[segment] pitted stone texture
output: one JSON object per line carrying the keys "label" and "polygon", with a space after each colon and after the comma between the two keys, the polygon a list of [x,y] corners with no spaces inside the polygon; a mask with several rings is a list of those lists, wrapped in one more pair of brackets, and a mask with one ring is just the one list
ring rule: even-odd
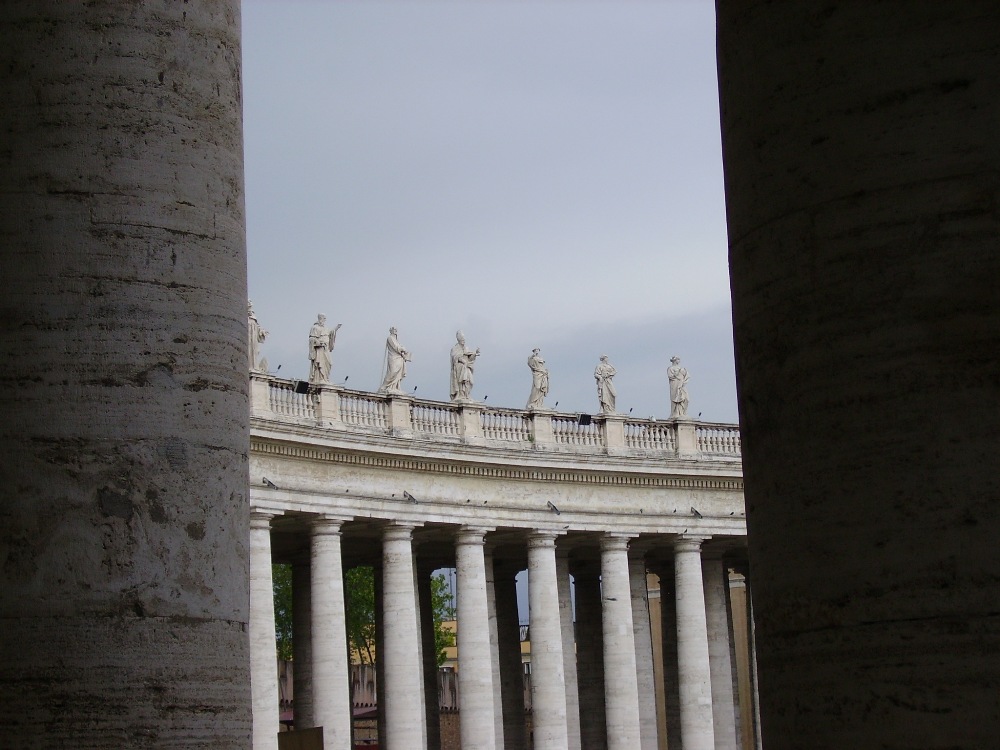
{"label": "pitted stone texture", "polygon": [[764,747],[791,748],[995,747],[1000,712],[997,696],[1000,623],[997,612],[1000,474],[994,468],[1000,442],[1000,309],[997,305],[1000,163],[997,90],[1000,85],[1000,9],[995,2],[942,3],[835,2],[822,6],[722,0],[718,3],[720,80],[736,349]]}
{"label": "pitted stone texture", "polygon": [[0,746],[13,746],[38,735],[75,748],[166,746],[245,747],[250,733],[247,624],[248,620],[246,302],[238,3],[38,3],[13,0],[0,5],[0,90],[5,104],[0,125],[0,242],[5,290],[0,312],[2,486],[0,616],[7,634],[0,649]]}

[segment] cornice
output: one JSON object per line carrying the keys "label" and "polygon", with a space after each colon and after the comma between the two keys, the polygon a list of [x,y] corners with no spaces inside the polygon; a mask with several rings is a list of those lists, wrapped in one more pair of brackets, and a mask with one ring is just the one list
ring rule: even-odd
{"label": "cornice", "polygon": [[[660,473],[650,473],[648,464],[644,463],[637,471],[629,471],[619,460],[614,468],[595,467],[581,468],[551,467],[527,467],[500,463],[495,456],[492,462],[473,462],[464,457],[446,458],[379,453],[329,446],[308,445],[279,439],[251,436],[251,454],[304,460],[332,464],[385,470],[414,472],[518,481],[649,488],[654,489],[692,489],[743,492],[743,481],[741,477],[698,474],[693,475]],[[563,454],[556,457],[564,461],[572,457]]]}

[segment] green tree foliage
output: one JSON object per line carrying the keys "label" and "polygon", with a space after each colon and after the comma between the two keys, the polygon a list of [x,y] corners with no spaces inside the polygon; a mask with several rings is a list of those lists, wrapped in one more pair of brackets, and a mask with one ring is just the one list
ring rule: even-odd
{"label": "green tree foliage", "polygon": [[[348,570],[345,580],[346,627],[352,657],[363,663],[375,663],[375,589],[374,570],[370,567],[356,567]],[[272,566],[277,650],[280,659],[292,660],[292,574],[290,565],[276,564]],[[442,627],[443,622],[455,619],[456,611],[453,598],[444,575],[439,574],[431,578],[431,590],[436,654],[438,666],[445,662],[447,647],[455,645],[455,633]]]}
{"label": "green tree foliage", "polygon": [[283,564],[273,564],[272,570],[276,635],[276,645],[278,658],[285,660],[292,660],[292,570],[291,565]]}
{"label": "green tree foliage", "polygon": [[352,659],[357,659],[362,663],[373,664],[375,660],[375,592],[374,569],[366,566],[349,569],[345,578],[346,627]]}
{"label": "green tree foliage", "polygon": [[448,586],[446,577],[442,574],[431,577],[431,590],[432,608],[434,615],[434,631],[437,666],[440,667],[446,660],[446,647],[455,645],[456,640],[454,632],[443,627],[442,622],[456,619],[456,611],[452,594]]}

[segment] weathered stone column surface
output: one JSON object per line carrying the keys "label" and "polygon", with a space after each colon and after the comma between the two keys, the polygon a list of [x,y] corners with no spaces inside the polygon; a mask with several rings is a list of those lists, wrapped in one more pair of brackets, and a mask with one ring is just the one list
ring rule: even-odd
{"label": "weathered stone column surface", "polygon": [[383,531],[383,584],[382,588],[383,614],[383,642],[379,657],[382,664],[383,678],[379,688],[380,712],[384,710],[385,718],[386,744],[389,750],[419,750],[426,747],[422,698],[423,686],[419,619],[412,550],[412,527],[403,525],[390,525]]}
{"label": "weathered stone column surface", "polygon": [[527,745],[524,697],[525,692],[520,649],[516,577],[517,571],[514,565],[494,560],[494,567],[498,641],[498,650],[503,718],[504,750],[527,750]]}
{"label": "weathered stone column surface", "polygon": [[341,533],[342,519],[320,518],[313,521],[311,528],[311,596],[312,708],[315,725],[323,727],[324,743],[331,748],[346,748],[351,746],[352,710],[346,628],[343,568],[341,548]]}
{"label": "weathered stone column surface", "polygon": [[728,574],[719,552],[705,552],[702,562],[706,618],[711,677],[712,710],[715,739],[715,750],[738,750],[736,727],[736,708],[734,698],[733,670],[731,658],[730,624],[729,607],[726,593],[728,588]]}
{"label": "weathered stone column surface", "polygon": [[458,632],[457,639],[459,666],[458,675],[461,706],[460,717],[461,746],[470,750],[495,750],[496,744],[495,712],[500,708],[494,703],[494,693],[488,605],[486,586],[486,574],[484,550],[485,529],[464,526],[456,535],[456,563],[458,594],[457,601]]}
{"label": "weathered stone column surface", "polygon": [[1000,34],[1000,4],[986,0],[957,3],[878,1],[816,5],[719,0],[718,51],[735,337],[764,746],[772,750],[791,748],[995,747],[1000,710],[996,697],[1000,627],[997,611],[1000,474],[995,468],[1000,445],[1000,309],[997,299],[1000,174]]}
{"label": "weathered stone column surface", "polygon": [[629,553],[629,570],[633,624],[635,643],[636,672],[639,700],[640,722],[640,750],[657,750],[658,743],[656,693],[656,686],[647,582],[647,568],[642,555]]}
{"label": "weathered stone column surface", "polygon": [[252,750],[277,750],[280,713],[277,668],[270,526],[273,515],[262,512],[252,512],[250,522],[250,594],[251,616],[249,626],[252,699]]}
{"label": "weathered stone column surface", "polygon": [[0,141],[0,241],[4,295],[0,308],[0,445],[4,499],[0,506],[0,549],[4,549],[0,615],[5,633],[0,650],[0,746],[16,746],[30,736],[74,748],[119,747],[126,737],[137,746],[245,747],[250,735],[248,595],[246,296],[238,1],[182,3],[36,2],[13,0],[0,4]]}
{"label": "weathered stone column surface", "polygon": [[581,750],[581,742],[578,681],[573,614],[573,598],[568,553],[559,549],[556,555],[556,566],[563,654],[564,674],[567,714],[567,750]]}
{"label": "weathered stone column surface", "polygon": [[606,750],[607,744],[604,687],[604,673],[601,587],[598,564],[584,564],[574,566],[577,624],[577,658],[579,711],[581,727],[581,750]]}
{"label": "weathered stone column surface", "polygon": [[601,540],[602,608],[605,697],[608,750],[629,750],[640,747],[640,720],[631,588],[628,555],[628,537],[606,533]]}
{"label": "weathered stone column surface", "polygon": [[674,546],[676,618],[677,628],[677,653],[681,740],[684,750],[715,750],[710,667],[705,603],[700,549],[702,538],[679,537]]}
{"label": "weathered stone column surface", "polygon": [[532,679],[533,747],[539,750],[565,750],[567,742],[566,702],[561,627],[555,557],[555,533],[534,532],[528,538],[530,628],[532,652]]}

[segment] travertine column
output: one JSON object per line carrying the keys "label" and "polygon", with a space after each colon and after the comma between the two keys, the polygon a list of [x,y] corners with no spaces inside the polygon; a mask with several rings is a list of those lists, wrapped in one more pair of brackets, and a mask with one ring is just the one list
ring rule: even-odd
{"label": "travertine column", "polygon": [[432,578],[434,571],[433,563],[418,560],[416,567],[419,610],[422,673],[423,677],[424,714],[426,726],[428,750],[439,750],[441,744],[439,682],[433,608]]}
{"label": "travertine column", "polygon": [[703,557],[703,579],[710,664],[713,719],[716,750],[737,750],[736,731],[736,710],[734,702],[732,663],[730,657],[731,651],[729,617],[726,592],[728,585],[726,569],[722,562],[721,552],[707,550]]}
{"label": "travertine column", "polygon": [[566,703],[561,628],[555,558],[555,532],[535,531],[528,538],[530,628],[531,630],[533,734],[535,750],[565,750],[567,743]]}
{"label": "travertine column", "polygon": [[460,715],[461,747],[465,750],[495,750],[496,737],[494,719],[497,708],[494,704],[493,678],[484,550],[485,534],[489,529],[463,526],[458,532],[455,539],[458,598],[457,603],[458,630],[457,639],[459,664],[458,673],[461,706]]}
{"label": "travertine column", "polygon": [[605,711],[601,587],[597,564],[581,563],[574,566],[577,624],[577,660],[579,705],[581,728],[581,746],[583,750],[607,750],[607,732]]}
{"label": "travertine column", "polygon": [[679,537],[674,543],[675,561],[677,640],[680,708],[681,739],[684,750],[713,750],[715,745],[712,706],[710,667],[700,547],[704,537]]}
{"label": "travertine column", "polygon": [[252,511],[250,519],[250,654],[253,724],[252,744],[253,750],[276,750],[279,727],[279,697],[277,671],[270,529],[270,524],[274,514]]}
{"label": "travertine column", "polygon": [[4,559],[0,595],[0,746],[118,747],[129,737],[173,747],[246,748],[251,732],[248,621],[248,378],[239,1],[126,4],[101,2],[0,2],[0,253],[4,294],[0,319],[0,555]]}
{"label": "travertine column", "polygon": [[633,750],[640,745],[640,720],[631,588],[627,550],[629,536],[606,533],[601,539],[602,605],[604,672],[608,750]]}
{"label": "travertine column", "polygon": [[383,584],[382,649],[378,658],[382,665],[382,680],[379,685],[380,712],[385,712],[385,729],[387,750],[420,750],[426,747],[422,697],[423,687],[417,597],[414,585],[414,574],[411,537],[414,526],[399,524],[387,526],[383,533]]}
{"label": "travertine column", "polygon": [[719,0],[717,41],[737,377],[739,392],[753,609],[756,617],[763,747],[770,749],[997,747],[1000,620],[997,615],[997,540],[1000,536],[1000,436],[998,195],[1000,98],[1000,3],[984,0],[951,3],[874,0],[825,4]]}
{"label": "travertine column", "polygon": [[560,614],[564,663],[564,678],[566,690],[568,750],[580,750],[581,744],[578,683],[576,661],[575,636],[573,617],[573,600],[571,586],[568,553],[564,551],[557,551],[556,566],[558,581]]}
{"label": "travertine column", "polygon": [[640,554],[630,555],[629,566],[631,597],[636,653],[636,671],[639,699],[640,721],[640,750],[657,750],[657,717],[656,696],[649,605],[647,593],[647,571],[645,561]]}
{"label": "travertine column", "polygon": [[485,553],[486,587],[489,618],[491,658],[491,667],[494,697],[494,730],[496,747],[501,750],[505,750],[503,727],[503,706],[501,682],[499,667],[499,640],[496,605],[494,564],[491,546],[487,545]]}
{"label": "travertine column", "polygon": [[662,678],[662,691],[664,698],[665,743],[667,748],[681,747],[679,681],[677,651],[677,627],[676,576],[673,562],[658,562],[654,569],[659,579],[660,591],[659,604],[660,602],[661,648],[663,669]]}
{"label": "travertine column", "polygon": [[312,614],[311,601],[312,578],[309,554],[305,554],[292,561],[292,625],[294,724],[296,730],[315,726],[313,709],[312,652],[311,621]]}
{"label": "travertine column", "polygon": [[313,711],[315,725],[324,727],[324,746],[336,750],[348,749],[351,743],[352,711],[346,628],[340,530],[343,519],[319,518],[311,524],[312,636],[312,649]]}
{"label": "travertine column", "polygon": [[518,608],[516,586],[516,568],[512,563],[494,560],[494,584],[496,601],[498,645],[503,721],[504,750],[527,750],[527,740],[524,698],[525,691],[520,648]]}

